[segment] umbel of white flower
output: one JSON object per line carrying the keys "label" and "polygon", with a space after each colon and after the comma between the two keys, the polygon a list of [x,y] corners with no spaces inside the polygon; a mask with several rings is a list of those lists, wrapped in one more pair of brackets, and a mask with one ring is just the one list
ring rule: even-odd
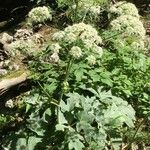
{"label": "umbel of white flower", "polygon": [[145,48],[144,40],[139,40],[132,42],[131,46],[133,48],[131,49],[138,50],[144,50]]}
{"label": "umbel of white flower", "polygon": [[92,55],[91,55],[86,58],[88,62],[89,65],[93,65],[96,64],[96,58]]}
{"label": "umbel of white flower", "polygon": [[59,43],[53,43],[52,45],[51,43],[50,49],[55,53],[59,53],[60,48],[61,50],[61,45],[60,47]]}
{"label": "umbel of white flower", "polygon": [[68,8],[68,13],[67,11],[69,17],[73,19],[74,19],[73,16],[74,18],[74,13],[76,13],[77,14],[75,19],[82,20],[84,16],[85,21],[86,20],[89,20],[87,19],[91,20],[95,19],[96,22],[96,18],[97,20],[100,13],[100,7],[99,5],[94,3],[94,1],[82,0],[81,0],[78,2],[78,6],[75,5],[77,4],[72,5],[70,8],[69,10]]}
{"label": "umbel of white flower", "polygon": [[72,43],[76,41],[77,40],[81,40],[84,44],[85,42],[85,46],[88,43],[92,44],[91,45],[95,43],[96,44],[101,44],[102,42],[102,40],[100,36],[99,36],[97,31],[90,25],[83,23],[77,23],[79,24],[75,24],[71,26],[66,27],[64,30],[65,31],[59,31],[53,34],[53,40],[66,42],[67,43]]}
{"label": "umbel of white flower", "polygon": [[80,47],[76,46],[73,46],[70,51],[70,55],[77,59],[81,57],[82,56],[82,52]]}
{"label": "umbel of white flower", "polygon": [[131,16],[139,18],[138,10],[134,4],[126,2],[127,1],[120,1],[122,2],[118,2],[110,7],[109,11],[111,16],[116,15],[116,16],[127,15],[131,15]]}
{"label": "umbel of white flower", "polygon": [[54,63],[58,63],[59,61],[59,56],[57,52],[54,52],[50,57],[50,62]]}
{"label": "umbel of white flower", "polygon": [[23,40],[19,40],[15,41],[10,44],[9,45],[9,46],[12,50],[14,53],[14,54],[18,54],[22,52],[29,53],[29,54],[33,52],[34,51],[33,47],[34,49],[35,43],[30,39],[29,39],[25,41]]}
{"label": "umbel of white flower", "polygon": [[100,36],[98,34],[97,30],[90,25],[86,24],[82,22],[82,23],[75,24],[71,26],[66,27],[64,30],[65,31],[59,31],[55,33],[54,32],[53,39],[55,41],[57,41],[62,48],[64,44],[69,47],[71,46],[73,48],[71,48],[69,53],[75,58],[77,59],[81,57],[81,56],[93,54],[94,56],[95,54],[97,58],[100,58],[102,55],[103,51],[101,47],[99,46],[102,44],[102,40]]}
{"label": "umbel of white flower", "polygon": [[52,17],[51,10],[49,10],[49,8],[45,6],[41,7],[38,7],[34,8],[29,12],[28,17],[28,22],[33,25],[34,24],[38,23],[42,23],[48,20],[52,20]]}
{"label": "umbel of white flower", "polygon": [[123,15],[119,17],[118,17],[110,23],[110,24],[111,31],[117,31],[123,34],[125,36],[123,37],[129,36],[133,36],[139,38],[144,39],[145,37],[146,32],[142,22],[137,18],[130,15]]}

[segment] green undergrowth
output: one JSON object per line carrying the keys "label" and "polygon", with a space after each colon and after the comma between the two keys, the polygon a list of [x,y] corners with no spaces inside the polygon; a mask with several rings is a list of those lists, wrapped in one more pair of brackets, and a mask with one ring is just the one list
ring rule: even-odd
{"label": "green undergrowth", "polygon": [[[144,142],[145,146],[149,146],[149,124],[150,104],[149,100],[150,86],[149,80],[150,72],[150,59],[147,53],[150,50],[146,47],[145,40],[145,30],[138,14],[136,7],[132,4],[124,2],[117,5],[112,5],[109,0],[105,6],[101,6],[97,8],[99,1],[93,0],[85,1],[57,0],[58,10],[52,11],[52,17],[55,21],[55,13],[61,18],[65,19],[61,28],[51,35],[51,39],[47,41],[44,48],[36,53],[34,53],[27,63],[30,74],[29,78],[32,82],[32,90],[21,96],[18,103],[12,110],[10,105],[9,110],[17,113],[17,117],[22,118],[22,123],[17,126],[15,130],[1,136],[1,149],[14,149],[18,150],[22,149],[35,150],[41,149],[46,150],[50,149],[55,150],[120,150],[122,145],[126,145],[125,150],[130,150],[134,142],[138,147],[140,143]],[[98,19],[103,13],[104,17],[108,22],[106,27],[101,30]],[[3,126],[8,119],[2,116],[0,120]],[[136,122],[140,117],[144,120],[141,124]],[[97,16],[93,18],[93,11],[88,9],[92,7]],[[70,4],[75,10],[76,14],[70,11]],[[23,73],[19,71],[14,73],[15,77]],[[135,8],[130,12],[125,9]],[[58,15],[61,9],[60,16]],[[104,11],[107,13],[104,16]]]}

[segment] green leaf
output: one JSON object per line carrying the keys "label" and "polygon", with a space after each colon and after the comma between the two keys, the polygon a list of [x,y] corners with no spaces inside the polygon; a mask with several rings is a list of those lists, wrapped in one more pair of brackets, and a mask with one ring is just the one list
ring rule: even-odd
{"label": "green leaf", "polygon": [[60,109],[58,115],[58,120],[59,124],[67,124],[68,123],[64,116],[64,115],[61,111]]}
{"label": "green leaf", "polygon": [[41,142],[42,138],[38,138],[36,137],[32,136],[28,138],[28,150],[34,150],[35,146],[40,142]]}
{"label": "green leaf", "polygon": [[16,150],[27,150],[27,142],[26,138],[19,138],[16,144]]}
{"label": "green leaf", "polygon": [[113,138],[112,140],[111,138],[113,146],[115,150],[120,150],[120,147],[122,143],[122,139],[120,138]]}
{"label": "green leaf", "polygon": [[33,107],[29,104],[26,104],[26,113]]}
{"label": "green leaf", "polygon": [[45,84],[44,87],[49,94],[52,94],[57,87],[56,83],[52,83],[50,84]]}
{"label": "green leaf", "polygon": [[51,109],[49,108],[47,108],[43,114],[43,118],[42,116],[44,122],[48,123],[48,119],[50,119],[50,117],[52,114]]}
{"label": "green leaf", "polygon": [[55,128],[56,128],[56,131],[65,131],[63,130],[67,127],[66,126],[61,124],[57,124]]}
{"label": "green leaf", "polygon": [[74,150],[72,149],[77,150],[83,150],[84,146],[82,142],[77,138],[76,139],[70,140],[68,146],[69,150]]}
{"label": "green leaf", "polygon": [[91,69],[88,73],[88,74],[91,78],[93,81],[94,82],[100,81],[100,75],[92,70]]}
{"label": "green leaf", "polygon": [[101,79],[101,82],[111,87],[113,87],[113,81],[111,79],[107,78],[108,79]]}
{"label": "green leaf", "polygon": [[74,74],[76,77],[76,79],[78,82],[82,80],[84,73],[85,71],[86,73],[86,70],[81,68],[77,69],[79,70],[75,70]]}

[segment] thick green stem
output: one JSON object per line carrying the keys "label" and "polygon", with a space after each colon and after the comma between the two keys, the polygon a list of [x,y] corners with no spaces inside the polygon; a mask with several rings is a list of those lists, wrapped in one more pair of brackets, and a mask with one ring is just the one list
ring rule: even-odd
{"label": "thick green stem", "polygon": [[70,58],[66,69],[66,72],[64,80],[62,83],[61,91],[59,101],[59,103],[62,98],[64,93],[65,93],[64,89],[64,85],[67,81],[69,76],[70,69],[72,62],[72,58]]}
{"label": "thick green stem", "polygon": [[77,16],[78,12],[77,14],[78,8],[78,0],[74,0],[76,7],[75,12],[74,16],[75,14],[75,20],[77,20]]}
{"label": "thick green stem", "polygon": [[[62,99],[65,92],[65,88],[64,90],[65,87],[64,87],[68,80],[69,75],[71,66],[73,61],[73,60],[74,59],[70,58],[68,63],[67,66],[65,76],[63,82],[62,81],[61,91],[58,103],[59,104]],[[59,113],[59,107],[57,107],[57,115],[58,118]],[[58,120],[58,124],[59,122],[59,120],[57,117]]]}

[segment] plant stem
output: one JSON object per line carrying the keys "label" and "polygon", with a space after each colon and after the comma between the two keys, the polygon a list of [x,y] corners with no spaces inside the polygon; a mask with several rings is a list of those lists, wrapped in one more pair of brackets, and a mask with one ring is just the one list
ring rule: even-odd
{"label": "plant stem", "polygon": [[150,114],[149,112],[145,117],[140,123],[137,128],[132,138],[132,140],[125,149],[126,150],[130,150],[131,148],[131,146],[138,132],[141,127],[146,121],[148,117]]}
{"label": "plant stem", "polygon": [[78,8],[78,0],[74,0],[76,6],[75,13],[75,20],[77,20],[77,16],[78,12],[77,14]]}
{"label": "plant stem", "polygon": [[[59,104],[62,99],[65,92],[64,88],[64,84],[67,82],[69,75],[70,69],[72,64],[73,58],[70,58],[66,68],[66,73],[65,74],[64,81],[62,83],[60,94],[60,95],[58,102],[58,106]],[[57,107],[57,118],[59,124],[58,114],[59,116],[59,107]]]}
{"label": "plant stem", "polygon": [[37,82],[38,84],[45,94],[50,98],[52,97],[50,95],[39,82],[38,80]]}

